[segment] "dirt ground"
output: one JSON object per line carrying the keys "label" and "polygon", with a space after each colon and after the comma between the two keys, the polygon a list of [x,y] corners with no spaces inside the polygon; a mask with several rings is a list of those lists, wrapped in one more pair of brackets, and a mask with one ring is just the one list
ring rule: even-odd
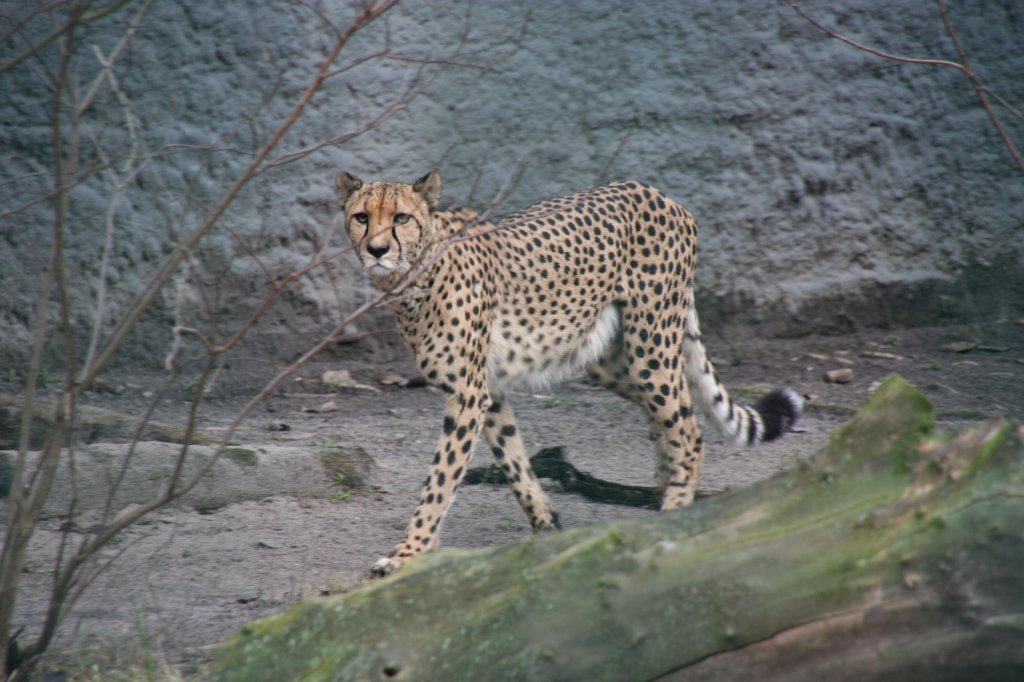
{"label": "dirt ground", "polygon": [[[392,338],[340,346],[303,368],[249,417],[234,440],[249,446],[279,442],[312,449],[319,441],[342,436],[361,445],[376,463],[369,484],[360,489],[249,500],[213,509],[178,508],[163,510],[127,532],[106,554],[123,552],[86,592],[66,620],[48,663],[72,671],[150,670],[169,664],[198,677],[215,646],[245,621],[283,611],[300,597],[347,590],[367,579],[367,568],[397,542],[413,509],[441,423],[443,396],[433,389],[380,382],[415,375],[415,365]],[[738,448],[710,431],[701,488],[720,491],[762,479],[821,448],[830,431],[864,402],[876,382],[897,371],[932,399],[941,428],[956,429],[996,413],[1024,419],[1024,319],[981,326],[869,331],[854,335],[762,341],[754,328],[726,340],[711,333],[705,338],[722,379],[742,402],[752,388],[789,385],[812,398],[797,430],[780,441],[754,449]],[[511,395],[529,451],[561,444],[576,467],[610,481],[648,486],[653,480],[652,456],[644,419],[635,407],[580,380],[556,387],[542,395]],[[463,486],[444,524],[444,546],[473,547],[516,542],[530,534],[527,521],[506,486]],[[233,361],[221,374],[203,416],[203,429],[215,435],[279,367],[253,359]],[[50,562],[62,536],[54,519],[35,534],[16,619],[29,633],[41,623],[51,576]],[[566,528],[622,517],[656,513],[647,510],[594,503],[563,493],[551,482],[545,484]],[[122,392],[92,394],[89,403],[137,414],[157,378],[115,373],[108,380]],[[347,369],[364,387],[329,389],[319,379],[327,369]],[[180,421],[188,395],[184,388],[158,412],[163,421]],[[825,383],[823,372],[850,367],[854,374],[849,384]],[[473,465],[490,463],[490,453],[481,445]]]}

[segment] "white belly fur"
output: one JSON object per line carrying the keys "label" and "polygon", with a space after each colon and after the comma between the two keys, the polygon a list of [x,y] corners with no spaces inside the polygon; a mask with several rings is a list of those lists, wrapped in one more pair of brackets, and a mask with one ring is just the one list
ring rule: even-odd
{"label": "white belly fur", "polygon": [[[511,327],[503,326],[500,318],[492,326],[488,364],[488,386],[493,393],[500,394],[511,388],[543,389],[561,381],[581,374],[585,366],[603,356],[618,334],[620,325],[620,316],[616,305],[607,305],[596,318],[590,330],[566,342],[556,344],[557,332],[553,329],[540,328],[528,330],[515,324]],[[544,339],[550,348],[546,351],[542,348]],[[504,335],[510,330],[509,339]]]}

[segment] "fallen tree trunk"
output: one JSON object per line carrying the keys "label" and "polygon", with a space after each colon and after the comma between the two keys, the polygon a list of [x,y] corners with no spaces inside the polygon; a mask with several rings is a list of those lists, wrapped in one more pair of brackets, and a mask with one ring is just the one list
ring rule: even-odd
{"label": "fallen tree trunk", "polygon": [[[118,443],[142,440],[175,443],[185,443],[186,429],[151,420],[145,423],[137,417],[108,409],[83,405],[76,407],[75,427],[72,436],[75,441],[85,443],[99,442]],[[24,399],[20,396],[0,394],[0,449],[17,449],[21,425],[21,417]],[[53,428],[53,421],[57,404],[51,400],[38,398],[33,401],[29,432],[29,449],[41,449]],[[212,445],[218,443],[218,439],[197,431],[191,434],[190,443]]]}
{"label": "fallen tree trunk", "polygon": [[304,600],[285,614],[247,624],[217,653],[214,680],[702,680],[719,679],[1024,680],[1024,446],[1021,428],[996,419],[948,439],[934,433],[928,401],[898,377],[889,378],[850,422],[833,434],[823,454],[767,481],[702,501],[687,510],[531,538],[514,546],[468,551],[445,550],[420,558],[391,578],[367,584],[344,596]]}

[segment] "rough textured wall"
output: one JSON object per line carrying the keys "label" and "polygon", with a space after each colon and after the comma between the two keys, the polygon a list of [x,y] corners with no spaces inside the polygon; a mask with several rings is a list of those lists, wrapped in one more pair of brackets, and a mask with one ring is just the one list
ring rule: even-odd
{"label": "rough textured wall", "polygon": [[[658,185],[692,209],[702,227],[698,295],[706,326],[758,322],[766,333],[798,333],[856,326],[1018,315],[1024,295],[1024,178],[1014,167],[965,78],[953,69],[887,62],[824,37],[781,3],[697,2],[670,8],[667,3],[552,2],[445,4],[408,1],[357,37],[345,52],[349,60],[387,48],[400,55],[446,57],[462,43],[462,53],[443,69],[417,61],[374,59],[333,77],[277,151],[297,150],[363,126],[410,86],[433,79],[421,96],[365,135],[268,169],[242,194],[146,318],[132,344],[138,357],[158,362],[177,323],[229,332],[281,274],[304,263],[321,245],[345,245],[334,227],[333,176],[342,167],[366,178],[413,179],[441,160],[448,199],[482,207],[517,173],[521,174],[504,205],[511,209],[608,179],[634,178]],[[181,236],[197,224],[301,93],[334,35],[309,4],[164,2],[151,9],[115,70],[117,91],[105,87],[81,127],[80,183],[71,195],[66,254],[78,334],[88,344],[98,296],[105,297],[104,326],[124,309]],[[52,149],[47,121],[51,95],[43,80],[57,65],[53,50],[0,76],[0,148],[4,149],[0,209],[6,212],[0,224],[0,356],[9,362],[24,350],[51,232],[51,210],[45,202]],[[951,57],[954,53],[931,3],[809,2],[806,9],[855,39],[901,55]],[[1019,107],[1024,101],[1024,5],[1008,0],[950,8],[963,41],[987,84]],[[320,332],[364,300],[365,282],[349,256],[294,285],[256,329],[278,349],[294,353],[288,335]],[[99,69],[95,48],[107,55],[140,3],[130,3],[126,11],[81,31],[72,67],[80,94]],[[8,56],[50,28],[37,20],[1,47]],[[348,2],[324,2],[321,14],[343,24],[352,10]],[[1024,125],[1006,120],[1011,136],[1024,141]],[[104,288],[96,277],[109,239]],[[102,172],[103,158],[122,161]]]}

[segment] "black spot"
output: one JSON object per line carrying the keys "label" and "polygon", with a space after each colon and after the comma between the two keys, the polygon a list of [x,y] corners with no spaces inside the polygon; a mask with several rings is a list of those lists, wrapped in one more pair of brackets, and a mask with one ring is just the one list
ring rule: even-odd
{"label": "black spot", "polygon": [[445,435],[450,435],[455,427],[455,422],[452,416],[446,416],[444,419],[444,431]]}

